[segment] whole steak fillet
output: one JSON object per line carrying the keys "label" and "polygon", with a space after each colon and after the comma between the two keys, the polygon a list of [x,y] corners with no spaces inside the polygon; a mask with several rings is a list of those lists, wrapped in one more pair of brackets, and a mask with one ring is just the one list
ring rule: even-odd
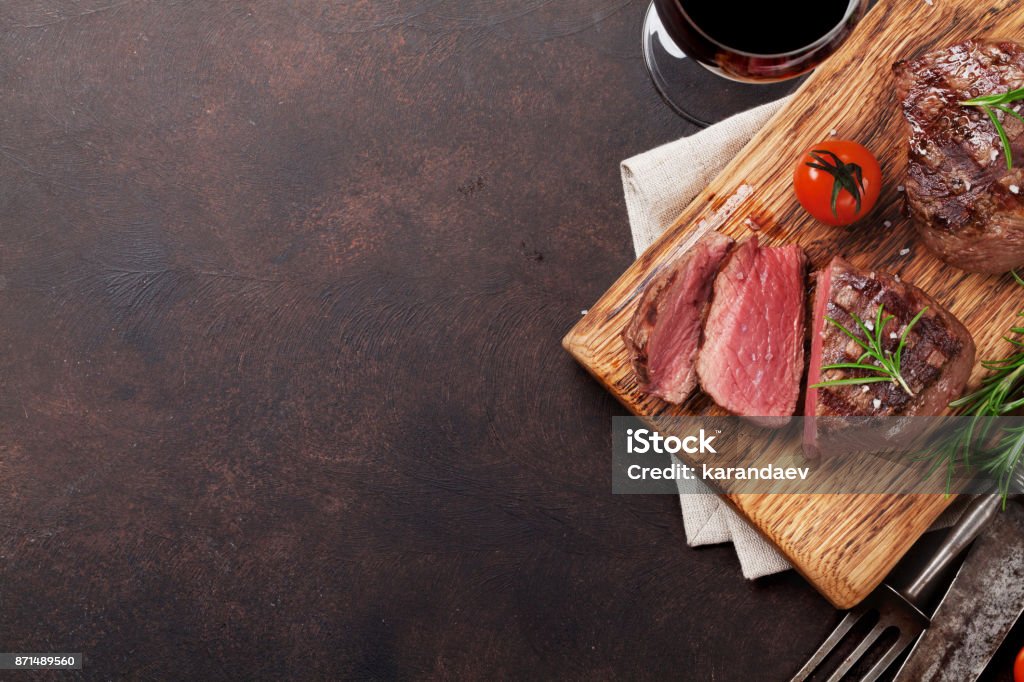
{"label": "whole steak fillet", "polygon": [[1005,272],[1024,264],[1024,122],[1002,112],[996,112],[1010,141],[1014,167],[1008,171],[998,132],[984,111],[974,106],[960,106],[959,101],[1024,87],[1024,50],[1017,43],[970,40],[893,65],[909,130],[909,154],[905,187],[908,206],[922,240],[940,259],[966,270],[990,273]]}
{"label": "whole steak fillet", "polygon": [[[817,273],[817,285],[813,309],[812,336],[805,409],[807,417],[940,415],[964,389],[975,361],[975,343],[963,324],[922,290],[886,273],[858,270],[836,256],[829,266]],[[885,315],[894,315],[882,332],[883,349],[894,352],[906,327],[921,310],[928,309],[909,332],[901,357],[901,374],[914,395],[892,382],[884,382],[812,388],[814,384],[845,378],[878,376],[875,372],[855,369],[821,371],[822,366],[839,363],[856,363],[863,351],[860,346],[833,324],[827,322],[826,315],[864,339],[864,335],[853,318],[853,313],[872,326],[880,305]],[[816,455],[818,428],[813,418],[805,421],[805,449],[811,457]]]}
{"label": "whole steak fillet", "polygon": [[732,239],[717,232],[711,232],[696,243],[684,254],[670,264],[647,285],[634,315],[623,334],[633,368],[642,390],[672,403],[680,403],[690,396],[697,384],[694,363],[697,355],[705,309],[711,297],[712,284],[719,267],[734,243]]}
{"label": "whole steak fillet", "polygon": [[697,360],[697,372],[703,389],[717,404],[735,414],[752,418],[756,422],[773,426],[784,424],[793,413],[799,397],[804,355],[805,281],[806,257],[801,248],[795,245],[775,248],[761,248],[755,236],[738,246],[727,260],[715,280],[712,300],[704,330],[704,342]]}

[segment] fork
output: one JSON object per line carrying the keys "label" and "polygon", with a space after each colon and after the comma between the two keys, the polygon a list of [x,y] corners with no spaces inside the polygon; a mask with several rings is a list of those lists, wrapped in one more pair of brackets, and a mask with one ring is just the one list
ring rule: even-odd
{"label": "fork", "polygon": [[[878,612],[879,620],[829,678],[829,682],[837,682],[867,653],[882,634],[891,628],[897,629],[899,634],[897,639],[860,681],[873,682],[878,679],[899,655],[905,651],[930,624],[930,618],[924,614],[925,606],[939,585],[943,572],[955,559],[980,533],[1001,507],[1002,497],[997,494],[986,494],[975,497],[928,563],[902,588],[898,589],[884,583],[859,605],[848,612],[838,626],[793,678],[791,682],[802,682],[810,677],[850,630],[863,618],[874,612]],[[1024,470],[1018,470],[1014,478],[1018,486],[1024,487]]]}

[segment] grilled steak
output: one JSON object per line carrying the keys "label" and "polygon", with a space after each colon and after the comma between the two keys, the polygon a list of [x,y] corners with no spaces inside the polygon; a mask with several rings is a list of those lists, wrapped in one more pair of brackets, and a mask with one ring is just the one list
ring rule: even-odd
{"label": "grilled steak", "polygon": [[[959,396],[966,384],[975,360],[975,345],[966,327],[925,292],[888,274],[862,271],[835,257],[829,266],[817,273],[817,285],[813,310],[812,335],[805,413],[809,417],[942,415],[950,401]],[[812,388],[813,384],[846,378],[879,376],[870,370],[850,369],[821,371],[823,365],[857,362],[863,352],[860,346],[833,324],[827,323],[826,315],[865,339],[851,314],[856,315],[872,327],[880,305],[884,314],[895,316],[882,331],[883,348],[894,353],[904,329],[922,309],[928,308],[909,333],[901,357],[901,375],[913,393],[909,394],[896,383],[885,382]],[[805,448],[812,457],[816,454],[818,427],[814,419],[807,419],[805,426]]]}
{"label": "grilled steak", "polygon": [[710,232],[648,284],[632,319],[623,334],[633,368],[642,390],[672,403],[681,403],[693,392],[697,382],[694,366],[700,340],[705,309],[711,297],[712,283],[720,265],[733,245],[732,239],[717,232]]}
{"label": "grilled steak", "polygon": [[983,110],[973,106],[960,106],[959,101],[1024,87],[1024,49],[1016,43],[970,40],[893,65],[909,130],[909,157],[905,184],[907,203],[921,238],[930,249],[944,261],[969,271],[996,273],[1024,266],[1024,123],[1014,117],[996,111],[1010,141],[1015,166],[1009,171],[997,130]]}
{"label": "grilled steak", "polygon": [[806,258],[801,248],[794,245],[776,248],[761,248],[755,237],[738,246],[726,261],[715,280],[712,300],[704,330],[704,342],[697,360],[697,372],[703,389],[717,404],[735,414],[754,418],[757,422],[770,425],[781,425],[793,414],[798,400],[803,369],[804,343],[805,276]]}

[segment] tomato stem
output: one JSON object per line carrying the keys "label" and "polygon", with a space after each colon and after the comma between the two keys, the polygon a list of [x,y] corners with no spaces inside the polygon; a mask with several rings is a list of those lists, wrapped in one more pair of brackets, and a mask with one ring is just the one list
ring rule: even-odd
{"label": "tomato stem", "polygon": [[[817,149],[808,153],[815,162],[805,162],[807,166],[820,170],[829,174],[833,177],[833,186],[831,198],[831,208],[833,215],[838,218],[837,203],[838,196],[842,190],[846,190],[855,199],[856,213],[860,212],[862,206],[863,182],[863,172],[861,166],[855,163],[846,163],[835,153],[827,150]],[[830,157],[829,161],[824,156]]]}

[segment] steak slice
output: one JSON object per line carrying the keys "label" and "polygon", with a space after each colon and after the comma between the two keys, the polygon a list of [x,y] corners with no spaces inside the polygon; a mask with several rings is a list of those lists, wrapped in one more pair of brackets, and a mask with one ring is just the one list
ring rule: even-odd
{"label": "steak slice", "polygon": [[717,404],[735,414],[748,417],[761,424],[776,426],[786,423],[796,408],[803,371],[806,256],[800,247],[793,245],[775,248],[761,248],[755,236],[737,247],[725,263],[715,280],[713,296],[704,330],[704,342],[697,360],[697,372],[703,389]]}
{"label": "steak slice", "polygon": [[911,60],[897,62],[894,67],[909,132],[909,155],[905,185],[907,204],[923,242],[941,259],[957,267],[976,272],[999,273],[1024,265],[1024,122],[996,111],[1011,144],[1014,167],[1008,171],[1001,141],[993,124],[979,107],[959,105],[959,101],[1024,87],[1024,49],[1016,43],[968,40]]}
{"label": "steak slice", "polygon": [[[851,266],[840,257],[835,257],[829,266],[817,273],[817,286],[813,308],[812,335],[805,408],[805,451],[812,457],[817,455],[819,427],[812,417],[940,415],[964,389],[975,361],[975,343],[966,328],[928,294],[890,274],[864,271]],[[885,382],[813,388],[814,384],[845,378],[877,376],[875,372],[857,369],[821,371],[823,365],[857,362],[863,352],[859,345],[825,318],[830,317],[864,338],[851,314],[865,321],[875,321],[880,305],[885,315],[894,315],[882,332],[883,349],[895,352],[905,328],[922,309],[928,308],[909,333],[901,357],[901,374],[914,395],[910,395],[895,383]]]}
{"label": "steak slice", "polygon": [[717,232],[709,232],[647,285],[638,307],[623,334],[635,374],[642,390],[672,403],[680,403],[690,396],[697,384],[694,366],[700,340],[704,312],[711,295],[713,281],[719,267],[734,243],[732,239]]}

